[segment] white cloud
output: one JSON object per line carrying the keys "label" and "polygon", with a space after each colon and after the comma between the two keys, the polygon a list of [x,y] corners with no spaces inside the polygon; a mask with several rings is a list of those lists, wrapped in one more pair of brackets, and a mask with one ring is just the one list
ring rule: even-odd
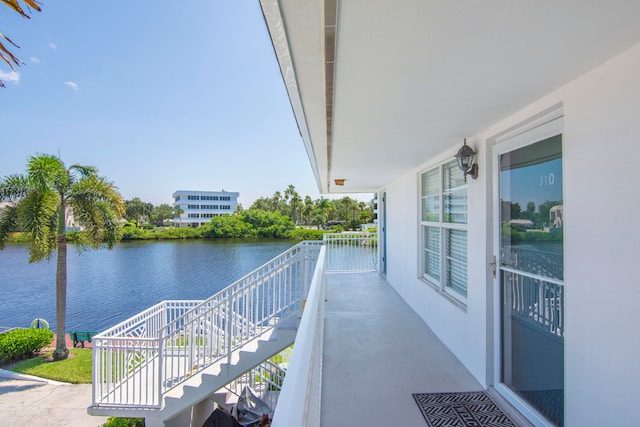
{"label": "white cloud", "polygon": [[71,81],[67,81],[63,83],[68,86],[75,91],[79,91],[79,87],[77,83]]}
{"label": "white cloud", "polygon": [[49,47],[53,50],[55,50],[57,47],[55,43],[51,42],[50,44],[49,42]]}
{"label": "white cloud", "polygon": [[34,56],[31,56],[30,59],[31,62],[35,64],[39,64],[41,62],[40,59]]}
{"label": "white cloud", "polygon": [[0,70],[0,80],[1,80],[6,83],[7,82],[11,82],[15,84],[19,84],[20,79],[20,75],[17,71],[13,71],[7,72]]}

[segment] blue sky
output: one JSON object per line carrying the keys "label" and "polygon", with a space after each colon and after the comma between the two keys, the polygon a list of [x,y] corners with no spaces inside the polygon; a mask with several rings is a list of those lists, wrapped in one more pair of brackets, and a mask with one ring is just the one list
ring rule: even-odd
{"label": "blue sky", "polygon": [[171,194],[179,189],[240,191],[240,202],[247,208],[257,197],[268,196],[293,184],[301,196],[320,197],[289,102],[257,0],[173,2],[118,2],[66,0],[44,3],[42,13],[33,12],[30,21],[0,6],[0,30],[21,47],[12,50],[27,64],[17,69],[20,76],[8,75],[10,68],[0,64],[0,73],[8,88],[0,90],[0,176],[23,172],[28,156],[38,152],[58,154],[67,165],[77,163],[96,166],[103,175],[114,181],[125,199],[137,197],[154,204],[172,203]]}

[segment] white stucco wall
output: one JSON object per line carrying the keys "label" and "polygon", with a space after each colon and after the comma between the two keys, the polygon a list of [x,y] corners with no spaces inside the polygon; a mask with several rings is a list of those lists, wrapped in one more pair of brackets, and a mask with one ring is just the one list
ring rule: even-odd
{"label": "white stucco wall", "polygon": [[[426,159],[422,167],[408,172],[384,188],[387,193],[387,279],[482,384],[488,385],[493,383],[493,306],[491,293],[494,285],[488,264],[493,254],[491,225],[493,213],[491,159],[492,148],[487,141],[493,136],[523,122],[554,105],[562,103],[564,114],[564,168],[566,320],[565,357],[565,413],[567,426],[603,425],[640,425],[637,386],[640,382],[640,281],[636,266],[640,261],[640,228],[637,224],[640,213],[639,165],[640,151],[640,43],[525,108],[470,139],[480,153],[480,178],[469,183],[469,220],[468,303],[466,313],[448,301],[418,278],[418,172],[441,159]],[[453,155],[458,146],[441,156]]]}
{"label": "white stucco wall", "polygon": [[[419,277],[419,246],[419,198],[418,175],[423,170],[444,161],[452,159],[459,147],[453,147],[449,151],[423,165],[423,167],[411,171],[387,186],[387,229],[388,261],[387,280],[409,304],[424,320],[482,384],[487,385],[487,351],[486,332],[487,328],[486,305],[486,263],[481,251],[470,250],[468,265],[468,304],[465,311],[441,295]],[[468,248],[485,247],[486,237],[486,201],[483,181],[469,180],[469,189]]]}
{"label": "white stucco wall", "polygon": [[566,405],[569,425],[640,425],[638,386],[640,382],[640,278],[638,272],[640,257],[640,228],[637,223],[640,212],[640,190],[638,186],[638,161],[640,154],[640,44],[624,54],[610,61],[567,87],[565,98],[565,127],[566,131],[565,162],[566,226],[567,335],[565,349],[566,361]]}

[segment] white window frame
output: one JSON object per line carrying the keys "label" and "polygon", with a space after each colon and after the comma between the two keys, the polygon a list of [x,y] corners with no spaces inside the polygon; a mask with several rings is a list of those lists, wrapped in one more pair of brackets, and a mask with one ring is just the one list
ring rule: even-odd
{"label": "white window frame", "polygon": [[[447,284],[449,280],[447,276],[447,260],[448,244],[446,236],[448,230],[458,230],[465,231],[468,244],[468,186],[466,182],[462,185],[449,189],[444,189],[445,166],[456,165],[456,159],[440,162],[421,171],[418,176],[419,188],[419,217],[420,247],[419,263],[420,269],[420,278],[428,283],[437,291],[462,306],[466,306],[467,296],[459,293]],[[438,221],[423,220],[423,209],[425,209],[426,198],[423,188],[424,182],[423,178],[425,174],[432,172],[437,169],[438,173]],[[434,277],[426,272],[425,255],[427,248],[425,240],[425,229],[428,227],[438,228],[439,232],[439,277]],[[463,191],[467,199],[467,205],[464,214],[464,223],[445,222],[445,196],[453,192]],[[466,271],[465,284],[465,292],[468,296],[468,246],[464,262]],[[459,264],[462,261],[456,260]]]}

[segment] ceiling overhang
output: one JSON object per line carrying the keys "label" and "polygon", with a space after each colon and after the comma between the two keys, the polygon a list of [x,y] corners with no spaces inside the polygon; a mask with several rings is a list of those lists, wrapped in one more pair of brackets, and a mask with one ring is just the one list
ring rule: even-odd
{"label": "ceiling overhang", "polygon": [[[407,0],[392,3],[387,0],[348,1],[332,0],[261,0],[262,8],[305,147],[321,192],[372,192],[446,150],[558,88],[640,41],[640,2],[583,0],[512,2],[501,0],[469,1]],[[344,186],[335,187],[335,179],[345,179]]]}

